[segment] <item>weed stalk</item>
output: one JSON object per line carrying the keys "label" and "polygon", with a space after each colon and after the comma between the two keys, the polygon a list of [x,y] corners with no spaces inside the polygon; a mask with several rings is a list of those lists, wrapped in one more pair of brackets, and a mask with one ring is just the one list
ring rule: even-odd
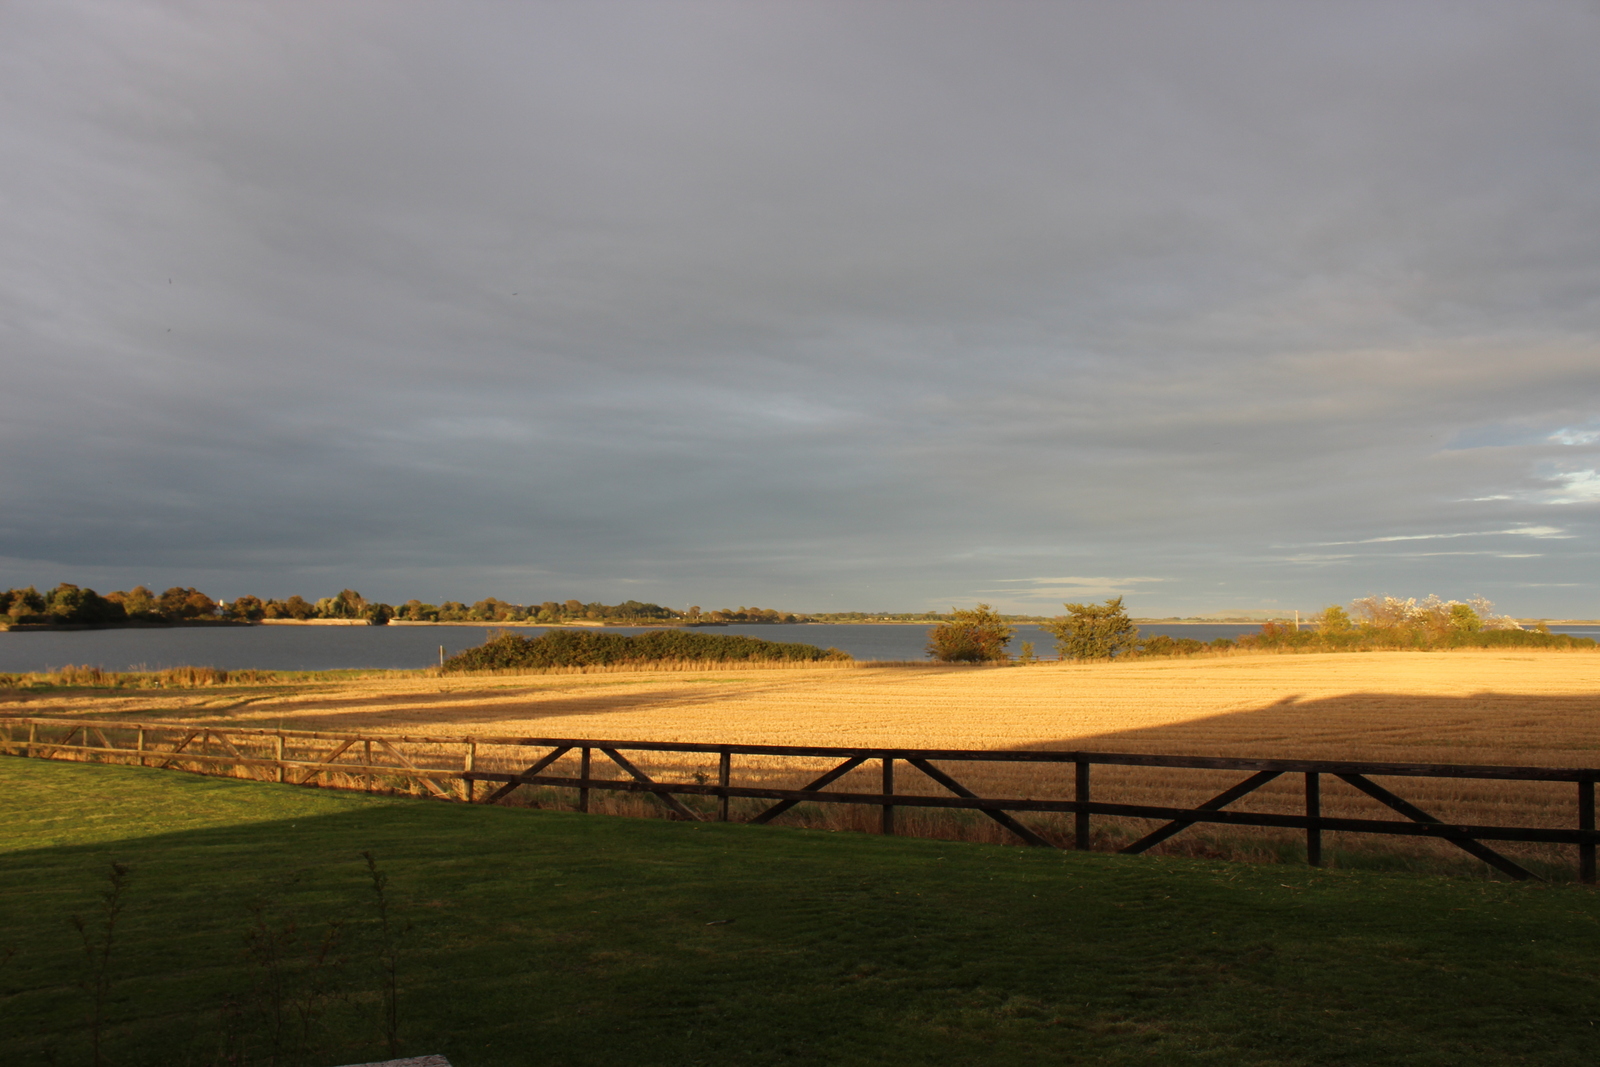
{"label": "weed stalk", "polygon": [[392,903],[387,891],[388,875],[379,869],[370,849],[362,852],[376,897],[380,939],[378,959],[383,992],[383,1020],[386,1045],[391,1056],[398,1056],[400,1052],[398,1020],[398,952],[400,939],[409,928],[409,924],[401,925],[392,914]]}
{"label": "weed stalk", "polygon": [[91,1043],[91,1057],[94,1067],[102,1067],[105,1008],[112,982],[111,965],[117,922],[123,910],[131,866],[112,861],[107,872],[107,887],[101,892],[100,921],[94,929],[80,916],[75,914],[70,918],[83,943],[86,967],[82,987],[90,996],[89,1028]]}

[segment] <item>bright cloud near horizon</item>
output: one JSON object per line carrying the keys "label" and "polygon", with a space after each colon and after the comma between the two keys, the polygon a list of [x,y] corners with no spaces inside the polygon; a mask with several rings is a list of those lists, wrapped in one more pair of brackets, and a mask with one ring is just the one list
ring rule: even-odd
{"label": "bright cloud near horizon", "polygon": [[635,600],[807,610],[916,610],[984,602],[1035,612],[1060,599],[1121,595],[1140,615],[1315,607],[1367,594],[1487,596],[1512,614],[1595,618],[1600,433],[1600,8],[1565,2],[1177,3],[677,2],[495,3],[13,0],[0,8],[0,584],[196,585],[215,595],[324,595],[350,585],[374,599]]}

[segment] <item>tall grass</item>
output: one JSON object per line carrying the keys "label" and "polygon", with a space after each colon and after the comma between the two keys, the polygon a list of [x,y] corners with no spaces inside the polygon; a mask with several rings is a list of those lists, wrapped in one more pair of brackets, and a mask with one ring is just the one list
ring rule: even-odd
{"label": "tall grass", "polygon": [[230,670],[204,666],[179,666],[153,671],[109,671],[97,666],[68,665],[52,671],[12,673],[0,673],[0,688],[121,689],[189,689],[225,686],[274,685],[323,682],[342,682],[374,678],[397,679],[437,676],[437,669],[405,670],[278,671],[254,669]]}

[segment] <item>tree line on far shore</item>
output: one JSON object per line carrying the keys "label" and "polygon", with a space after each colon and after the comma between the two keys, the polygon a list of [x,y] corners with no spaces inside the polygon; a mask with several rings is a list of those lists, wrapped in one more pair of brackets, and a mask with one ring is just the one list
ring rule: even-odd
{"label": "tree line on far shore", "polygon": [[294,595],[285,600],[263,600],[254,596],[242,596],[230,602],[219,601],[193,587],[173,587],[158,595],[143,585],[102,595],[91,589],[64,582],[44,594],[31,587],[0,592],[0,625],[84,625],[97,626],[198,624],[222,622],[251,623],[269,619],[351,619],[380,624],[389,620],[395,612],[389,605],[369,602],[353,589],[311,602]]}
{"label": "tree line on far shore", "polygon": [[[1305,626],[1270,620],[1258,632],[1207,642],[1162,634],[1144,638],[1123,609],[1121,596],[1098,604],[1064,604],[1067,614],[1040,625],[1056,638],[1057,652],[1064,661],[1182,655],[1229,650],[1299,651],[1434,650],[1470,647],[1532,647],[1570,649],[1595,649],[1595,639],[1552,633],[1543,623],[1528,631],[1507,616],[1496,614],[1489,600],[1447,601],[1431,595],[1423,600],[1370,596],[1353,600],[1348,611],[1337,604],[1326,608]],[[953,609],[948,619],[931,629],[926,654],[943,662],[1010,662],[1013,658],[1006,648],[1014,632],[1005,618],[982,603],[972,610]],[[1026,663],[1036,659],[1031,642],[1024,642],[1016,660]]]}
{"label": "tree line on far shore", "polygon": [[311,602],[296,594],[285,599],[263,599],[249,595],[222,602],[192,587],[172,587],[159,595],[142,586],[101,595],[92,589],[63,583],[43,594],[32,586],[0,592],[0,629],[19,625],[40,626],[197,625],[209,623],[256,623],[264,621],[361,620],[375,626],[397,621],[563,624],[577,622],[598,622],[615,625],[699,625],[807,622],[810,617],[756,607],[727,608],[707,611],[695,606],[683,611],[633,600],[614,605],[572,599],[522,605],[490,597],[471,604],[449,601],[436,605],[414,599],[397,606],[369,600],[351,588]]}

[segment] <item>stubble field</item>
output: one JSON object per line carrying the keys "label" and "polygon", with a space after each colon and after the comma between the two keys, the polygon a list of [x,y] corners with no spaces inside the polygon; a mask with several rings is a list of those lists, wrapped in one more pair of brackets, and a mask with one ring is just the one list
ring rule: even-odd
{"label": "stubble field", "polygon": [[[22,690],[8,694],[0,713],[223,722],[236,726],[459,737],[517,736],[811,745],[1006,749],[1031,748],[1448,763],[1600,766],[1600,657],[1591,652],[1461,651],[1446,653],[1383,652],[1328,655],[1242,655],[1105,664],[1042,664],[1025,667],[879,666],[487,676],[414,676],[294,685],[158,691]],[[1401,795],[1447,821],[1573,826],[1575,804],[1572,785],[1390,779]],[[1198,804],[1239,779],[1243,774],[1102,767],[1096,770],[1096,799],[1167,804]],[[1447,844],[1422,840],[1350,841],[1331,834],[1326,847],[1335,864],[1478,867]],[[1160,848],[1170,852],[1274,860],[1304,855],[1292,833],[1219,829],[1187,831]],[[961,768],[962,781],[984,795],[1070,796],[1067,767]],[[902,832],[1002,842],[1008,833],[980,816],[904,809]],[[795,812],[787,819],[835,829],[868,829],[877,813],[832,806]],[[1382,818],[1393,815],[1341,783],[1327,785],[1324,814]],[[736,780],[795,784],[824,767],[774,766],[751,758],[736,766]],[[1509,845],[1503,850],[1555,877],[1572,868],[1571,848]],[[1235,805],[1242,809],[1294,811],[1300,785],[1286,777]],[[1137,821],[1100,819],[1096,847],[1113,848],[1151,828]],[[665,757],[638,762],[656,776],[685,779],[712,766]],[[603,810],[648,815],[657,809],[649,798],[617,796]],[[1066,839],[1066,822],[1055,816],[1023,818],[1047,837]],[[897,789],[940,794],[940,788],[907,769]],[[567,807],[571,798],[550,791],[527,798],[549,807]],[[872,791],[865,769],[838,787]],[[519,757],[506,750],[500,760],[509,769]],[[550,773],[576,772],[560,763]]]}

